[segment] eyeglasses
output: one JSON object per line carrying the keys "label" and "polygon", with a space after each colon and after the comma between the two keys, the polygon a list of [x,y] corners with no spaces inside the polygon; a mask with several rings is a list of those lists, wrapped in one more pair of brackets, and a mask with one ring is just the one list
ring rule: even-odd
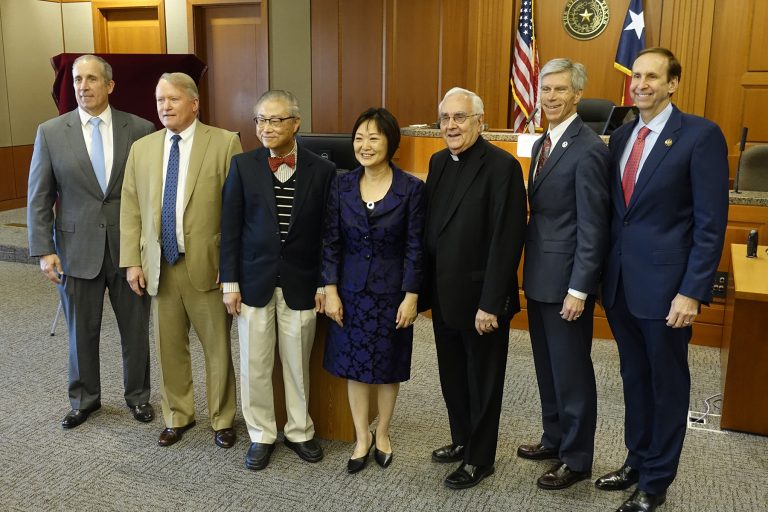
{"label": "eyeglasses", "polygon": [[274,128],[278,128],[282,127],[286,120],[296,119],[296,116],[290,116],[288,117],[282,117],[284,118],[276,117],[269,118],[259,117],[255,117],[254,120],[259,127],[264,127],[267,123]]}
{"label": "eyeglasses", "polygon": [[451,119],[458,125],[462,125],[468,118],[483,115],[481,114],[469,114],[462,112],[457,112],[452,115],[444,114],[440,115],[439,120],[439,124],[442,126],[447,126]]}

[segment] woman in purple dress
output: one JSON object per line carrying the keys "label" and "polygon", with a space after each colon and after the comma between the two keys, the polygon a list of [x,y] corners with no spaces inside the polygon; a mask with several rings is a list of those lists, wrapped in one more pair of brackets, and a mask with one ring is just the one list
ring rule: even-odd
{"label": "woman in purple dress", "polygon": [[[375,447],[374,458],[380,466],[387,467],[393,458],[389,430],[400,383],[409,379],[413,334],[412,325],[417,315],[417,299],[422,280],[422,237],[425,207],[422,181],[400,170],[391,161],[400,141],[399,125],[393,115],[384,108],[366,110],[360,115],[353,128],[355,156],[362,166],[353,171],[337,176],[331,185],[323,244],[323,278],[326,294],[325,313],[335,322],[330,325],[323,366],[332,374],[348,380],[348,396],[356,432],[356,446],[347,466],[348,472],[354,473],[366,467],[370,451]],[[374,386],[377,391],[379,419],[376,433],[369,432],[369,396]]]}

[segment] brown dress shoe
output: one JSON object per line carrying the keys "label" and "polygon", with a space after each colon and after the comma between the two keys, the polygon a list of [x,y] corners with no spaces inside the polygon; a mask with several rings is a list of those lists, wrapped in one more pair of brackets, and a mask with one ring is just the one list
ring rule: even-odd
{"label": "brown dress shoe", "polygon": [[616,512],[653,512],[666,501],[666,493],[656,495],[640,490],[635,490],[631,497],[622,504],[622,506],[618,508]]}
{"label": "brown dress shoe", "polygon": [[598,489],[611,491],[627,489],[639,481],[639,471],[636,470],[625,464],[620,468],[601,477],[596,480],[595,485]]}
{"label": "brown dress shoe", "polygon": [[195,426],[195,420],[183,427],[169,427],[164,429],[161,433],[158,440],[158,445],[163,447],[170,446],[181,440],[183,433]]}
{"label": "brown dress shoe", "polygon": [[230,427],[231,428],[227,428],[215,431],[214,436],[214,440],[216,445],[222,448],[229,448],[233,447],[236,439],[236,437],[234,429]]}
{"label": "brown dress shoe", "polygon": [[540,442],[539,444],[520,445],[517,450],[518,457],[534,460],[558,459],[559,455],[557,449],[544,447]]}
{"label": "brown dress shoe", "polygon": [[582,472],[573,470],[566,463],[558,463],[541,476],[537,481],[538,487],[545,490],[553,490],[564,489],[571,486],[575,483],[588,478],[592,475],[587,471]]}

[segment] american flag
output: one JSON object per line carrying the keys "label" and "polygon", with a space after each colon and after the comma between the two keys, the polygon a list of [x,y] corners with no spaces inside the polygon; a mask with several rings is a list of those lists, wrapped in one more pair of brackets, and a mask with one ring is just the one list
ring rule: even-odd
{"label": "american flag", "polygon": [[[513,127],[515,132],[522,131],[527,119],[538,104],[539,72],[539,64],[534,31],[533,8],[533,0],[523,0],[521,4],[514,50],[513,63],[513,72],[511,80],[512,91],[515,104],[513,112]],[[535,126],[540,126],[541,116],[538,110],[529,127],[529,131],[533,131]]]}

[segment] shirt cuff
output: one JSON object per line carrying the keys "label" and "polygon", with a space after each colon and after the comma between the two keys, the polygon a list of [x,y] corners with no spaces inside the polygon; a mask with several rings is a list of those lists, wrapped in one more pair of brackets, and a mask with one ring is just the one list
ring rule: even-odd
{"label": "shirt cuff", "polygon": [[224,282],[226,283],[222,283],[222,287],[223,293],[238,293],[240,292],[239,283],[237,282]]}
{"label": "shirt cuff", "polygon": [[567,293],[578,299],[582,300],[586,300],[588,296],[588,294],[569,288]]}
{"label": "shirt cuff", "polygon": [[325,295],[325,291],[324,287],[318,287],[316,291],[316,295],[317,294]]}

